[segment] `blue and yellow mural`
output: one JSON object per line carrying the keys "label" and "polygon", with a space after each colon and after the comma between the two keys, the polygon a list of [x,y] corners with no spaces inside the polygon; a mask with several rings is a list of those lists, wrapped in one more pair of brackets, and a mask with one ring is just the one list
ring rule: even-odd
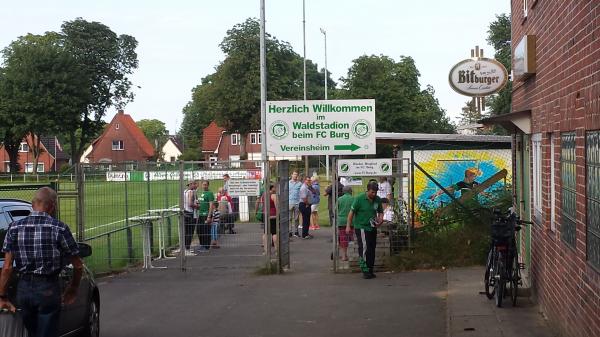
{"label": "blue and yellow mural", "polygon": [[[443,150],[427,151],[423,151],[415,151],[415,162],[418,164],[444,187],[449,187],[461,181],[465,178],[465,171],[471,169],[479,174],[474,181],[481,183],[495,174],[504,169],[508,171],[507,177],[498,181],[485,190],[492,191],[499,189],[504,189],[506,185],[510,185],[512,179],[511,150]],[[429,198],[440,189],[419,170],[415,168],[415,200],[418,205],[427,205],[433,207],[437,207],[448,204],[452,201],[449,196],[443,194],[433,200]],[[454,191],[456,197],[460,197],[460,191]]]}

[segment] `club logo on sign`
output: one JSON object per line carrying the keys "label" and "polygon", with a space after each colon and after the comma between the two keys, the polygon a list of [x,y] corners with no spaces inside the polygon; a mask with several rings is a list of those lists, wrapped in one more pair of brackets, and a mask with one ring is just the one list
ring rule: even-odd
{"label": "club logo on sign", "polygon": [[280,120],[273,122],[270,127],[271,134],[274,138],[279,140],[285,138],[289,133],[289,126],[283,121]]}
{"label": "club logo on sign", "polygon": [[356,121],[355,121],[352,126],[352,131],[355,136],[359,138],[363,139],[369,136],[372,132],[372,128],[371,124],[366,120],[364,119],[360,119]]}
{"label": "club logo on sign", "polygon": [[390,166],[386,163],[382,163],[380,167],[383,173],[384,171],[385,173],[389,171],[390,170]]}
{"label": "club logo on sign", "polygon": [[349,168],[349,165],[347,164],[342,164],[341,167],[341,171],[344,172],[348,172]]}

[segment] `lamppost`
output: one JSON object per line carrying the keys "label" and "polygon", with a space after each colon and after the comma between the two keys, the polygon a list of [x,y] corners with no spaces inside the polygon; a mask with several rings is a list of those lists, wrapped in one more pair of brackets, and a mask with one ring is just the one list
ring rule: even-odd
{"label": "lamppost", "polygon": [[[325,85],[325,93],[324,97],[326,101],[328,98],[328,80],[327,59],[327,35],[326,31],[322,28],[320,28],[321,33],[324,35],[324,42],[325,64],[325,75],[324,79]],[[326,176],[329,181],[330,176],[328,175],[330,174],[329,169],[330,160],[329,155],[326,155]]]}
{"label": "lamppost", "polygon": [[325,100],[329,99],[328,98],[328,77],[327,58],[327,35],[326,31],[322,28],[320,28],[321,33],[324,35],[324,43],[325,63]]}

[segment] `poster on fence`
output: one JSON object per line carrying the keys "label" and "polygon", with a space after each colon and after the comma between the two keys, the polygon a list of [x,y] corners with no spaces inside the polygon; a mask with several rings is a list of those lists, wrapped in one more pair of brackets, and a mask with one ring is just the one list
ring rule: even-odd
{"label": "poster on fence", "polygon": [[[431,150],[415,151],[415,162],[426,172],[441,185],[446,188],[451,187],[455,197],[459,197],[461,193],[459,186],[466,178],[467,172],[473,172],[475,176],[475,183],[480,184],[503,170],[507,170],[507,174],[504,178],[494,181],[486,190],[488,197],[482,195],[482,199],[493,197],[495,192],[506,190],[512,182],[512,158],[510,149],[479,149],[477,150]],[[414,179],[415,200],[418,207],[440,207],[448,204],[453,200],[442,192],[439,196],[434,196],[441,189],[421,171],[415,168]]]}
{"label": "poster on fence", "polygon": [[260,180],[238,179],[230,179],[228,182],[228,193],[232,196],[260,196]]}

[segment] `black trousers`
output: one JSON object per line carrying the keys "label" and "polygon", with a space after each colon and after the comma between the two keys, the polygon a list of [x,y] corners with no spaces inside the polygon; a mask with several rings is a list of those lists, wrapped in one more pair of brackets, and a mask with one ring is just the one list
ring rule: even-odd
{"label": "black trousers", "polygon": [[184,212],[184,239],[185,249],[189,250],[190,248],[194,232],[196,229],[197,225],[192,212]]}
{"label": "black trousers", "polygon": [[311,208],[310,204],[306,204],[300,201],[299,206],[299,210],[302,216],[302,232],[301,237],[305,237],[309,235],[310,220],[311,212]]}
{"label": "black trousers", "polygon": [[197,227],[197,232],[200,244],[200,245],[206,249],[210,249],[211,238],[211,234],[210,230],[211,228],[211,224],[206,224],[207,216],[208,215],[200,215]]}
{"label": "black trousers", "polygon": [[359,255],[362,259],[363,258],[366,263],[367,270],[363,270],[363,272],[368,273],[372,273],[375,260],[375,253],[377,238],[377,229],[373,228],[370,232],[363,229],[355,229],[355,235],[356,233]]}

